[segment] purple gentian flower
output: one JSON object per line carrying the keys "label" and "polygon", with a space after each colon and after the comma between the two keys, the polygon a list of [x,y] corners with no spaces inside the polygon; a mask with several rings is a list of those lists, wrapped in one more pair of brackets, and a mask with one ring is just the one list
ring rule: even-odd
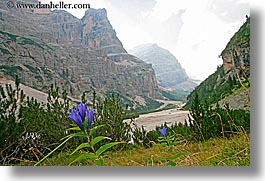
{"label": "purple gentian flower", "polygon": [[85,119],[87,108],[86,106],[88,105],[85,103],[81,103],[77,105],[77,110],[79,113],[81,117],[82,121],[86,120]]}
{"label": "purple gentian flower", "polygon": [[86,115],[88,118],[88,128],[90,128],[92,123],[95,112],[95,110],[91,109],[93,110],[86,110]]}
{"label": "purple gentian flower", "polygon": [[68,117],[74,120],[74,122],[78,125],[81,130],[84,130],[83,123],[84,119],[83,121],[78,110],[73,109],[72,108],[71,113],[67,113],[70,115]]}
{"label": "purple gentian flower", "polygon": [[165,127],[159,130],[162,136],[165,137],[167,136],[167,128]]}
{"label": "purple gentian flower", "polygon": [[88,119],[88,129],[90,128],[92,123],[94,114],[95,114],[95,110],[88,110],[86,106],[88,105],[85,103],[79,103],[81,104],[77,104],[77,109],[73,109],[72,108],[71,113],[67,113],[70,115],[68,117],[74,120],[74,122],[78,125],[81,130],[84,130],[83,121],[84,123],[86,116]]}

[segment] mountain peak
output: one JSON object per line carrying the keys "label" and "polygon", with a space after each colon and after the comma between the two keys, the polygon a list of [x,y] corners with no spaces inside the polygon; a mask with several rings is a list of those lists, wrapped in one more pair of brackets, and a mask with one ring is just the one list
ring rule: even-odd
{"label": "mountain peak", "polygon": [[143,60],[147,63],[152,64],[153,67],[157,78],[161,85],[166,88],[174,89],[178,89],[188,91],[190,91],[197,85],[191,81],[185,71],[180,64],[177,59],[169,50],[162,48],[156,44],[152,43],[148,43],[150,44],[146,44],[140,45],[128,51],[130,53]]}
{"label": "mountain peak", "polygon": [[152,98],[162,98],[152,67],[148,64],[127,53],[108,19],[106,9],[89,9],[83,18],[79,19],[67,12],[60,10],[52,11],[51,13],[43,14],[28,12],[22,13],[14,11],[2,11],[6,7],[0,1],[0,10],[4,19],[0,21],[0,43],[0,63],[0,73],[9,79],[13,79],[17,75],[25,85],[47,91],[51,84],[55,85],[65,90],[73,97],[78,98],[84,92],[88,92],[94,89],[100,97],[113,92],[118,92],[127,102],[134,101],[135,96],[140,96]]}
{"label": "mountain peak", "polygon": [[105,8],[99,9],[89,8],[89,9],[85,11],[85,14],[82,19],[85,18],[93,16],[106,17],[107,19],[107,10]]}

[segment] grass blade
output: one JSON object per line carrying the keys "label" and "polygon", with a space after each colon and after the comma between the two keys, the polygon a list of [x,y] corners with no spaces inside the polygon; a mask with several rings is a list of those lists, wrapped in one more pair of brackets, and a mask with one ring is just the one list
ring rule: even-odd
{"label": "grass blade", "polygon": [[59,145],[57,147],[44,157],[38,162],[33,166],[35,166],[39,165],[41,163],[53,153],[57,150],[69,140],[73,137],[69,137]]}

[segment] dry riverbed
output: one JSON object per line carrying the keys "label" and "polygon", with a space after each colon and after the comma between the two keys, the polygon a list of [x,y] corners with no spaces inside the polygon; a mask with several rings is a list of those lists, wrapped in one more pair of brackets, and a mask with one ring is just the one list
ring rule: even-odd
{"label": "dry riverbed", "polygon": [[[154,130],[156,126],[159,126],[165,123],[165,121],[167,125],[170,126],[176,123],[180,122],[184,123],[188,118],[189,111],[185,111],[176,109],[169,109],[171,110],[166,110],[157,112],[140,115],[139,117],[134,120],[136,121],[134,121],[137,127],[142,127],[142,124],[147,131]],[[129,121],[131,120],[126,120],[127,123],[131,122]]]}

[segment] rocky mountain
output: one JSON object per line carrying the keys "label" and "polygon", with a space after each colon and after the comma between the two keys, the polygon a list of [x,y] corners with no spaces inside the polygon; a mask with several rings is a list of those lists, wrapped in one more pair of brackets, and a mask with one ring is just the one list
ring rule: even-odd
{"label": "rocky mountain", "polygon": [[173,90],[177,90],[192,91],[197,84],[190,79],[175,56],[167,50],[158,46],[157,44],[145,44],[136,47],[128,51],[132,54],[143,60],[147,63],[152,64],[153,67],[158,81],[159,81],[160,85],[166,88],[169,88]]}
{"label": "rocky mountain", "polygon": [[234,35],[227,44],[220,56],[223,60],[223,64],[211,75],[198,86],[188,97],[188,101],[185,108],[189,108],[196,93],[197,93],[202,103],[206,102],[215,106],[217,102],[222,106],[229,105],[231,109],[243,109],[250,110],[250,17],[247,17],[246,21]]}
{"label": "rocky mountain", "polygon": [[[123,47],[108,19],[106,9],[88,9],[82,19],[78,19],[66,11],[58,10],[52,11],[48,9],[37,10],[7,9],[5,0],[0,2],[0,73],[11,80],[17,74],[23,84],[45,92],[53,84],[68,91],[69,95],[75,98],[79,98],[83,92],[90,92],[95,89],[98,95],[105,95],[111,92],[117,92],[121,94],[124,99],[134,102],[136,97],[161,98],[161,93],[160,93],[154,71],[151,65],[128,53]],[[29,1],[38,2],[34,0]]]}
{"label": "rocky mountain", "polygon": [[[239,74],[241,78],[245,76],[249,77],[250,75],[250,20],[249,16],[246,20],[246,21],[231,39],[223,51],[222,51],[220,56],[221,56],[223,60],[224,70],[225,72],[234,71],[234,73],[239,73]],[[236,70],[242,69],[241,73]]]}

